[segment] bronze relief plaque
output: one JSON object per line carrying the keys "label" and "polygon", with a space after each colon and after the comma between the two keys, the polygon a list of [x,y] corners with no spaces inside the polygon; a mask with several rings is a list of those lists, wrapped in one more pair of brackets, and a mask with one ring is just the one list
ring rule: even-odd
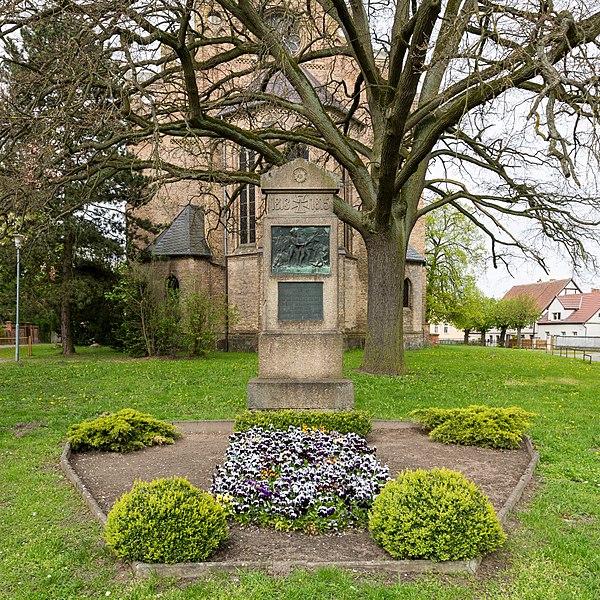
{"label": "bronze relief plaque", "polygon": [[271,231],[271,272],[277,274],[330,274],[330,226],[272,226]]}

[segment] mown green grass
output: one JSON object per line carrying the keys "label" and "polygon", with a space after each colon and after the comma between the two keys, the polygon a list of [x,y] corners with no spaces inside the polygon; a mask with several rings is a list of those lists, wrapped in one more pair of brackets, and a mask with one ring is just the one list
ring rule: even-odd
{"label": "mown green grass", "polygon": [[[355,382],[357,408],[368,410],[376,418],[405,418],[413,408],[432,406],[455,407],[478,403],[499,406],[516,405],[539,414],[531,433],[540,451],[539,485],[529,506],[519,515],[521,523],[501,553],[505,566],[494,575],[405,578],[389,582],[377,576],[359,576],[328,568],[315,573],[298,572],[279,580],[259,573],[214,577],[188,586],[164,580],[134,581],[101,542],[102,531],[57,467],[69,425],[103,412],[131,406],[163,419],[207,419],[230,418],[245,408],[246,381],[257,372],[257,357],[252,354],[212,354],[208,360],[131,360],[106,349],[84,349],[77,357],[65,359],[50,347],[34,347],[34,355],[14,364],[14,349],[0,349],[0,387],[0,598],[55,598],[221,598],[225,599],[316,598],[444,598],[591,599],[600,598],[600,428],[598,414],[600,394],[600,363],[590,364],[529,351],[460,347],[433,348],[409,354],[410,375],[400,378],[371,376],[355,371],[361,360],[360,351],[346,354],[346,372]],[[18,423],[44,424],[19,438]]]}

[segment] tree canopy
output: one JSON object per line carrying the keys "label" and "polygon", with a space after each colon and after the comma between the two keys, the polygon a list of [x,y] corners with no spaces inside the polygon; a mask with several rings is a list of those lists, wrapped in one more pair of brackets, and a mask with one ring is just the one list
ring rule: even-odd
{"label": "tree canopy", "polygon": [[[97,134],[77,137],[34,165],[50,180],[86,180],[122,169],[144,170],[162,181],[188,180],[228,184],[257,183],[261,172],[288,159],[290,145],[303,144],[321,152],[325,165],[340,165],[356,190],[357,202],[335,201],[336,214],[363,236],[369,260],[368,328],[363,368],[372,372],[401,373],[404,369],[402,334],[402,290],[407,243],[415,222],[429,212],[450,203],[490,237],[495,262],[515,247],[542,261],[535,243],[538,234],[563,244],[575,260],[582,260],[599,219],[596,193],[578,185],[599,159],[598,115],[600,8],[597,0],[533,1],[497,0],[402,0],[365,3],[360,0],[311,0],[305,2],[238,0],[179,1],[63,0],[40,3],[26,0],[5,3],[0,11],[0,53],[5,60],[9,44],[20,44],[20,31],[33,23],[54,22],[66,13],[76,16],[79,26],[68,52],[45,64],[23,57],[37,97],[60,93],[63,99],[54,112],[40,116],[34,106],[15,108],[3,97],[0,152],[14,151],[14,140],[27,141],[29,125],[40,122],[54,132],[73,127],[73,112],[86,108],[86,101],[73,90],[94,88],[108,100],[102,112],[92,110],[84,125],[98,128]],[[254,173],[221,164],[216,144],[224,141],[251,149],[257,157]],[[523,236],[506,220],[520,216],[525,223]],[[216,197],[214,210],[225,212],[235,193],[222,202]],[[80,47],[79,39],[92,35],[97,43]],[[136,156],[122,156],[124,144],[136,148]],[[438,199],[422,207],[423,194],[433,194]],[[110,55],[110,63],[98,61],[98,53]],[[17,163],[25,180],[28,173],[22,160]],[[16,197],[7,184],[2,197]],[[71,66],[58,72],[53,65]]]}
{"label": "tree canopy", "polygon": [[535,298],[526,294],[515,296],[499,302],[502,306],[501,310],[505,320],[508,324],[508,327],[516,329],[517,335],[517,344],[520,345],[521,341],[521,333],[522,329],[534,324],[540,316],[541,312]]}
{"label": "tree canopy", "polygon": [[487,253],[483,243],[483,236],[477,227],[465,215],[448,204],[426,215],[425,242],[425,253],[427,272],[427,320],[436,323],[448,321],[455,306],[461,302],[461,296],[466,289],[472,286],[477,275],[483,267]]}
{"label": "tree canopy", "polygon": [[[23,306],[27,320],[37,320],[42,326],[61,333],[63,354],[73,354],[75,343],[106,342],[110,334],[111,320],[104,294],[115,282],[117,265],[124,255],[122,240],[125,235],[124,205],[127,201],[134,205],[144,185],[143,177],[119,170],[102,169],[84,178],[71,179],[65,175],[85,164],[125,153],[122,147],[85,155],[69,152],[69,148],[92,142],[100,143],[113,128],[94,121],[112,106],[104,88],[68,78],[83,68],[93,69],[96,74],[106,73],[111,63],[111,56],[104,53],[96,35],[84,29],[76,15],[64,10],[53,19],[35,21],[19,30],[19,38],[9,37],[4,48],[5,60],[0,71],[4,85],[2,102],[14,122],[10,134],[5,138],[0,159],[2,210],[0,232],[10,233],[9,226],[25,235],[23,250]],[[40,85],[40,73],[55,80],[55,86]],[[95,61],[77,65],[78,48],[90,62],[95,56]],[[0,305],[7,299],[0,297]]]}

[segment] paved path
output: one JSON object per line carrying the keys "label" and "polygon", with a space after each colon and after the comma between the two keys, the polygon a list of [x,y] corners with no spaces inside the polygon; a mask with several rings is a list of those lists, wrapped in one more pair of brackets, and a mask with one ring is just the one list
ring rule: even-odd
{"label": "paved path", "polygon": [[[577,349],[574,358],[572,349],[568,349],[568,353],[566,354],[566,358],[581,360],[586,359],[584,360],[589,361],[591,356],[591,360],[595,362],[600,362],[600,349],[595,348],[593,349],[587,349],[585,350]],[[559,348],[555,348],[554,354],[560,356],[561,356]],[[564,351],[562,356],[565,357]],[[583,357],[583,353],[587,354]]]}

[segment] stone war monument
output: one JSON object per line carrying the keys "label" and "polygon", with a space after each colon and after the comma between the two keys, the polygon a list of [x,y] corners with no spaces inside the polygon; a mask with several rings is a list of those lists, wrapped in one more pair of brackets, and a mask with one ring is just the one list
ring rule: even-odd
{"label": "stone war monument", "polygon": [[334,176],[304,159],[297,159],[281,167],[273,169],[261,177],[261,188],[266,197],[266,214],[263,220],[262,309],[262,322],[258,340],[259,375],[248,382],[248,405],[250,409],[285,409],[351,410],[354,406],[353,381],[342,378],[343,336],[339,328],[338,289],[338,220],[333,211],[333,197],[339,190],[339,183]]}

